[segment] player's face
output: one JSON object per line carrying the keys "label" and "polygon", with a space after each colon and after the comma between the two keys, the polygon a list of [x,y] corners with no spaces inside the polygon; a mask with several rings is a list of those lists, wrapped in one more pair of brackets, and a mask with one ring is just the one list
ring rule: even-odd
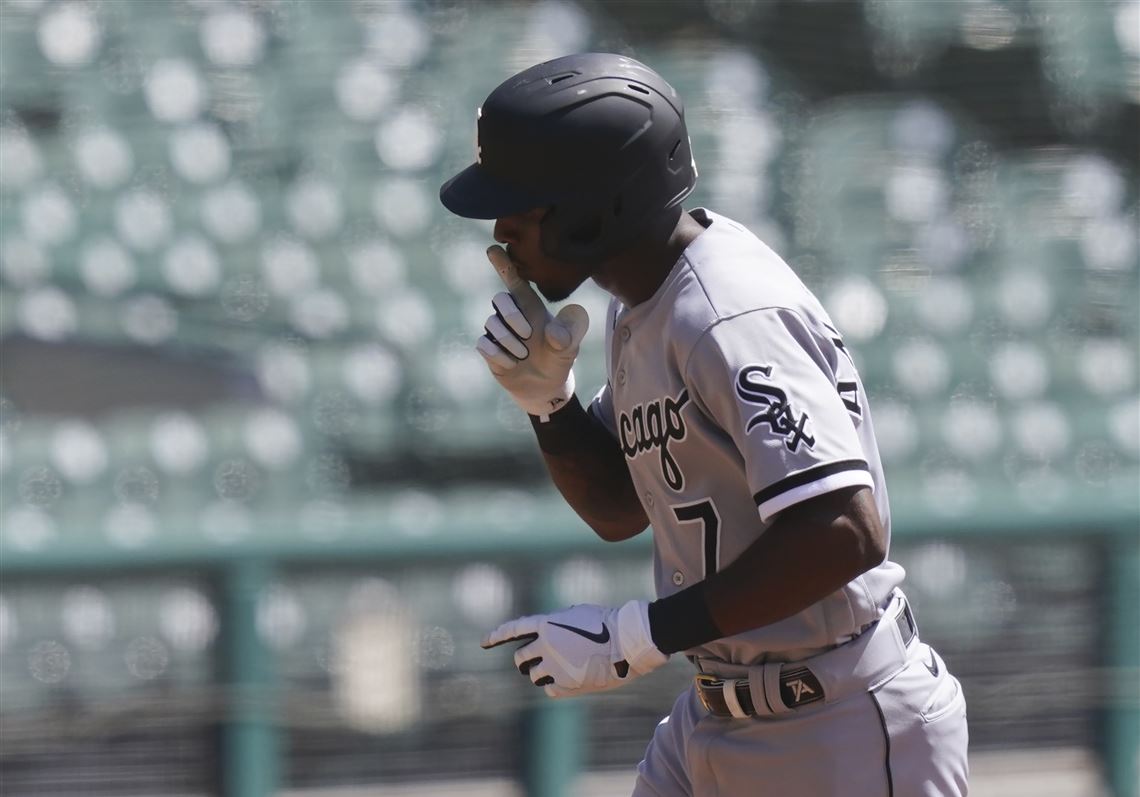
{"label": "player's face", "polygon": [[537,208],[526,212],[498,219],[494,226],[494,239],[505,246],[521,277],[531,283],[550,302],[562,301],[568,297],[591,275],[584,265],[552,258],[543,251],[541,243],[541,222],[548,212],[548,208]]}

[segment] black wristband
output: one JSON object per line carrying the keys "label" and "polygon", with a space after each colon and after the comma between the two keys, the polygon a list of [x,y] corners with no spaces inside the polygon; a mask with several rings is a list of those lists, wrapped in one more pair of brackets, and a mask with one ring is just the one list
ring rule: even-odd
{"label": "black wristband", "polygon": [[528,415],[532,425],[540,448],[543,452],[554,455],[562,454],[578,446],[584,437],[592,428],[594,421],[580,403],[575,394],[560,408],[542,420],[542,416]]}
{"label": "black wristband", "polygon": [[712,618],[705,597],[705,581],[672,595],[649,603],[648,614],[651,636],[658,649],[667,654],[683,651],[723,637]]}

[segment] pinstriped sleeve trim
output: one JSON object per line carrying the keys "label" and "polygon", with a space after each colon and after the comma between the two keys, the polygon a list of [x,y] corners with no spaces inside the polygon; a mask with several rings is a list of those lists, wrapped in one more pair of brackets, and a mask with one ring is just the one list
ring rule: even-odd
{"label": "pinstriped sleeve trim", "polygon": [[862,485],[875,488],[866,462],[857,458],[818,465],[791,475],[765,488],[753,496],[762,520],[766,521],[781,510],[807,499],[846,487]]}

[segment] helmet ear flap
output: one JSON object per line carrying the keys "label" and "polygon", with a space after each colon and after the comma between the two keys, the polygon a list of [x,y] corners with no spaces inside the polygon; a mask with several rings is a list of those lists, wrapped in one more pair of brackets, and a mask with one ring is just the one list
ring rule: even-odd
{"label": "helmet ear flap", "polygon": [[597,261],[621,252],[641,235],[668,237],[684,210],[680,204],[672,205],[649,219],[629,219],[624,210],[623,196],[620,191],[608,205],[609,211],[600,211],[595,207],[566,202],[552,206],[540,222],[540,241],[544,253],[555,259],[567,261]]}
{"label": "helmet ear flap", "polygon": [[554,205],[540,223],[542,247],[545,253],[553,258],[570,261],[585,261],[598,260],[614,253],[615,247],[623,236],[622,223],[623,198],[619,192],[611,203],[606,203],[603,209],[594,204],[564,202]]}
{"label": "helmet ear flap", "polygon": [[572,202],[563,202],[553,206],[540,223],[542,248],[547,255],[559,260],[578,261],[594,259],[599,253],[599,244],[604,238],[606,224],[602,214],[596,208],[578,207]]}
{"label": "helmet ear flap", "polygon": [[580,223],[571,228],[564,233],[566,241],[578,246],[589,246],[596,243],[602,235],[603,229],[603,220],[601,214],[595,213],[583,219]]}

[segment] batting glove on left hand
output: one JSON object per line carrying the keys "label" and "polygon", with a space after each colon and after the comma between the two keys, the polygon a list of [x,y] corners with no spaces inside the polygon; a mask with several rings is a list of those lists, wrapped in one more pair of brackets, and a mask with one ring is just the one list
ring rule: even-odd
{"label": "batting glove on left hand", "polygon": [[658,649],[651,639],[647,602],[632,600],[617,609],[582,603],[552,614],[526,616],[505,623],[486,636],[481,645],[486,649],[512,642],[525,642],[515,652],[514,661],[517,668],[537,686],[543,687],[548,696],[557,698],[616,688],[665,664],[669,657]]}
{"label": "batting glove on left hand", "polygon": [[492,246],[487,251],[488,258],[508,290],[497,294],[492,301],[495,313],[487,319],[484,335],[479,338],[476,348],[486,361],[494,377],[523,410],[544,419],[564,405],[575,392],[575,381],[572,367],[589,324],[589,319],[584,307],[574,304],[564,306],[556,316],[552,316],[542,299],[531,285],[519,276],[506,251],[500,246]]}

